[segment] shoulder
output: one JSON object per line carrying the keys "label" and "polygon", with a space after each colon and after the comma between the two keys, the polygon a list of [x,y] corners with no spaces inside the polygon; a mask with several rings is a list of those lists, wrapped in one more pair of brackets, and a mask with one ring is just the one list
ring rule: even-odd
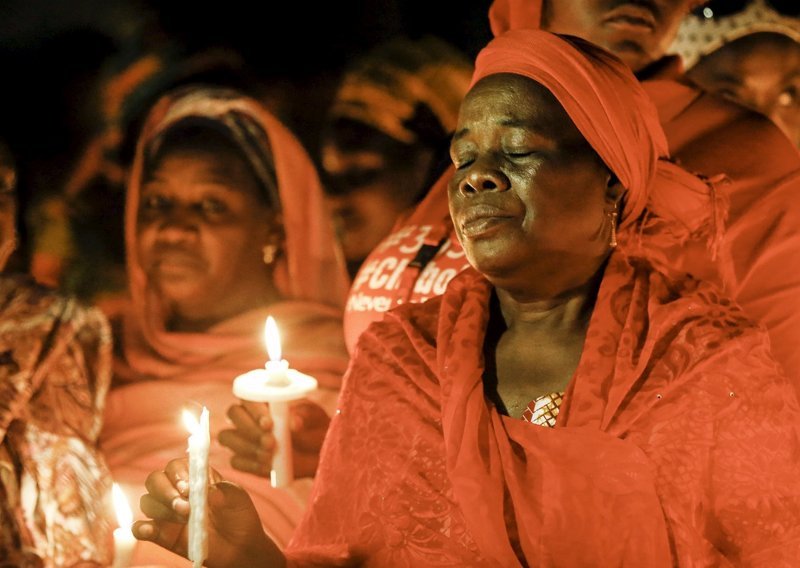
{"label": "shoulder", "polygon": [[646,273],[649,296],[647,303],[647,325],[650,331],[662,339],[654,343],[654,349],[661,352],[660,360],[669,363],[674,373],[683,370],[702,369],[706,377],[715,374],[726,375],[726,383],[740,383],[742,378],[759,376],[770,381],[782,372],[771,353],[770,342],[766,329],[746,314],[737,302],[730,297],[717,285],[687,276],[669,276],[647,264],[638,268]]}
{"label": "shoulder", "polygon": [[[729,167],[729,171],[719,172],[702,172],[708,174],[725,173],[734,179],[745,172],[766,170],[777,179],[800,169],[800,156],[795,147],[785,134],[766,116],[712,93],[697,88],[697,96],[684,112],[684,119],[694,123],[694,135],[673,153],[688,159],[687,153],[694,152],[714,158]],[[669,124],[665,124],[668,138],[672,138]]]}
{"label": "shoulder", "polygon": [[401,305],[394,308],[385,313],[383,319],[373,321],[359,337],[354,354],[354,358],[366,352],[373,353],[399,353],[404,347],[416,352],[422,344],[427,344],[430,348],[435,349],[437,324],[442,303],[442,296],[437,296],[424,302]]}
{"label": "shoulder", "polygon": [[84,303],[72,296],[39,284],[27,275],[0,275],[0,300],[3,305],[0,319],[8,332],[28,333],[37,328],[43,333],[55,332],[60,333],[69,331],[76,335],[79,341],[97,341],[110,344],[111,338],[108,320],[100,309]]}
{"label": "shoulder", "polygon": [[632,260],[633,269],[639,273],[639,280],[647,280],[648,308],[651,325],[663,326],[669,324],[689,329],[708,326],[708,341],[715,341],[724,336],[734,336],[763,333],[763,329],[753,319],[746,315],[740,305],[717,284],[684,274],[669,274],[643,260]]}

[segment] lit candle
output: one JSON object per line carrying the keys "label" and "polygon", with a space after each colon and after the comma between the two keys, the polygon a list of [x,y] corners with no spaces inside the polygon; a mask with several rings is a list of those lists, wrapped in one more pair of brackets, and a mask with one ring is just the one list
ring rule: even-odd
{"label": "lit candle", "polygon": [[265,366],[268,384],[277,387],[285,387],[290,385],[290,381],[288,377],[288,362],[282,358],[282,352],[280,338],[276,322],[272,316],[268,316],[265,325],[265,342],[269,358]]}
{"label": "lit candle", "polygon": [[234,380],[233,391],[238,398],[249,401],[269,403],[273,426],[273,432],[276,442],[272,460],[271,483],[273,487],[284,487],[293,481],[293,471],[291,437],[289,426],[289,402],[303,397],[318,387],[316,379],[290,368],[287,361],[282,358],[280,338],[275,320],[269,316],[265,325],[265,341],[269,358],[264,369],[256,369],[239,376]]}
{"label": "lit candle", "polygon": [[190,412],[184,410],[183,417],[184,422],[190,433],[188,445],[189,461],[189,501],[190,509],[188,525],[188,537],[187,556],[193,563],[193,568],[201,568],[203,563],[207,556],[207,499],[209,474],[208,469],[208,457],[210,444],[209,421],[209,414],[207,408],[203,407],[199,423]]}
{"label": "lit candle", "polygon": [[123,492],[117,483],[113,483],[112,488],[112,498],[118,524],[118,528],[113,531],[114,545],[114,556],[112,568],[123,568],[128,567],[137,541],[132,532],[131,528],[133,521],[132,511],[126,498]]}

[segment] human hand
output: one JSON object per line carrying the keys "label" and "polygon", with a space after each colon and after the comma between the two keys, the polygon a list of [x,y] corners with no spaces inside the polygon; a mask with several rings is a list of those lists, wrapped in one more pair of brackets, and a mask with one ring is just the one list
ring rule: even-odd
{"label": "human hand", "polygon": [[[264,532],[256,509],[248,494],[239,486],[223,480],[217,471],[211,469],[208,497],[208,556],[204,565],[210,568],[230,566],[284,568],[285,559],[279,549]],[[140,509],[150,520],[135,522],[132,527],[134,536],[138,539],[150,541],[186,558],[187,546],[189,505],[188,498],[188,458],[171,460],[163,471],[152,472],[148,477],[145,485],[148,492],[140,499]]]}
{"label": "human hand", "polygon": [[308,400],[303,400],[291,407],[291,420],[293,455],[293,466],[295,478],[311,477],[315,475],[319,462],[320,452],[331,421],[329,417],[322,407]]}
{"label": "human hand", "polygon": [[[229,407],[227,414],[235,428],[220,431],[218,441],[233,451],[231,466],[238,470],[269,478],[276,441],[272,431],[272,421],[268,404],[244,401]],[[322,408],[313,402],[302,400],[290,406],[290,426],[292,433],[294,477],[310,477],[315,474],[319,459],[320,450],[330,423],[330,419]]]}
{"label": "human hand", "polygon": [[227,415],[234,428],[221,430],[218,436],[219,443],[235,452],[230,461],[232,467],[238,470],[269,478],[275,441],[272,431],[273,422],[269,410],[269,406],[265,403],[243,401],[228,407]]}

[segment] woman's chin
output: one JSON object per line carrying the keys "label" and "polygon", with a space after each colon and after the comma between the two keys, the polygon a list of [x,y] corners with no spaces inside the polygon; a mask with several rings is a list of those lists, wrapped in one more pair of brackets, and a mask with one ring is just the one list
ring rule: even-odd
{"label": "woman's chin", "polygon": [[514,261],[501,254],[473,253],[467,253],[467,258],[470,264],[479,272],[491,279],[491,275],[503,274],[517,266]]}
{"label": "woman's chin", "polygon": [[197,286],[197,280],[186,279],[176,280],[161,281],[153,287],[157,292],[163,304],[168,306],[199,305],[207,303],[202,299],[206,296],[203,289]]}

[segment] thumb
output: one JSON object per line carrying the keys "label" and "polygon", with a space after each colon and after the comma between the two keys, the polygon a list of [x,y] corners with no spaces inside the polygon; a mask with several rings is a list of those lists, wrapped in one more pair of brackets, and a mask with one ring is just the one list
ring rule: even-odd
{"label": "thumb", "polygon": [[208,503],[211,514],[209,520],[215,531],[225,540],[227,545],[236,548],[248,549],[255,543],[264,542],[266,538],[258,512],[248,494],[242,487],[227,481],[222,481],[209,487]]}
{"label": "thumb", "polygon": [[228,481],[220,481],[209,486],[208,499],[209,508],[213,511],[228,514],[245,511],[251,508],[255,509],[252,500],[249,495],[243,488],[236,484]]}

